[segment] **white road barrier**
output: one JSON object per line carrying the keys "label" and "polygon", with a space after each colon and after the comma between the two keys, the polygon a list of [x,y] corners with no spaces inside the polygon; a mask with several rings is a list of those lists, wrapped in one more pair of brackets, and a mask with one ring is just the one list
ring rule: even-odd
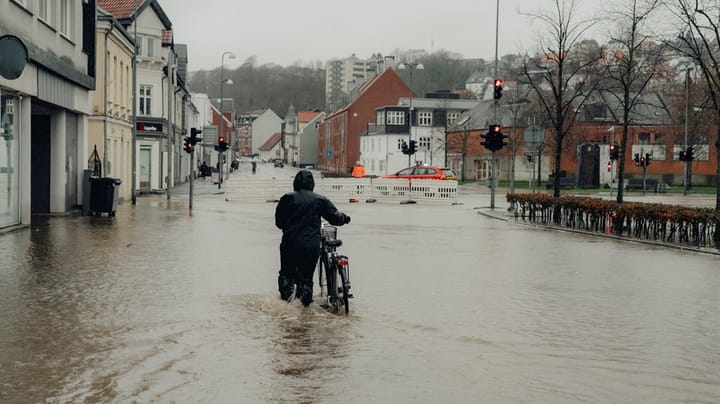
{"label": "white road barrier", "polygon": [[[334,202],[347,202],[351,199],[356,199],[360,202],[371,200],[378,202],[393,202],[444,203],[451,204],[457,202],[458,185],[457,181],[445,180],[419,180],[397,179],[367,178],[315,178],[315,191],[327,197]],[[275,202],[285,193],[292,191],[293,178],[250,179],[246,177],[231,177],[224,183],[226,201],[259,202]]]}

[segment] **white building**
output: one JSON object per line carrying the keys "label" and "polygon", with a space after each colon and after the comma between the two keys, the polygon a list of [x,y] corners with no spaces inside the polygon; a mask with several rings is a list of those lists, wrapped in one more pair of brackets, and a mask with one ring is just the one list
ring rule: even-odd
{"label": "white building", "polygon": [[0,230],[29,225],[32,213],[62,213],[72,210],[83,203],[83,171],[87,166],[87,148],[88,116],[91,111],[89,92],[96,86],[95,32],[96,18],[94,2],[79,0],[57,1],[16,0],[0,2],[0,39],[3,49],[12,51],[3,54],[0,72]]}
{"label": "white building", "polygon": [[[445,133],[448,126],[453,126],[462,113],[478,105],[479,101],[441,98],[401,98],[398,105],[384,107],[376,109],[376,122],[368,126],[368,131],[360,137],[360,161],[365,166],[367,175],[387,175],[416,164],[426,164],[438,166],[448,166],[445,159],[446,141]],[[402,153],[403,143],[409,144],[411,140],[416,142],[416,153],[411,156]],[[408,118],[410,110],[412,110],[412,124]]]}

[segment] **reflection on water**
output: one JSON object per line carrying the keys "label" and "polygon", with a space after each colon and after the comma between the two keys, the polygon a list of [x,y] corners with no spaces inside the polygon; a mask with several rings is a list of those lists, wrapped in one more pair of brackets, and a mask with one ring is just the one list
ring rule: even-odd
{"label": "reflection on water", "polygon": [[720,373],[720,274],[717,257],[531,229],[483,218],[469,206],[453,208],[419,206],[345,205],[354,222],[342,229],[343,249],[352,259],[354,295],[350,316],[330,314],[315,304],[307,308],[279,301],[276,289],[279,232],[272,227],[273,204],[235,205],[200,199],[190,216],[184,201],[141,200],[142,206],[119,208],[117,217],[37,218],[32,229],[0,235],[0,403],[51,402],[420,402],[718,402]]}

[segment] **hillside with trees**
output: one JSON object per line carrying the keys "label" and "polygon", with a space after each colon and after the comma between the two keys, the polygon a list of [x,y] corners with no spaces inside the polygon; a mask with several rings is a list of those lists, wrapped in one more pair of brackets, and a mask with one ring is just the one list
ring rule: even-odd
{"label": "hillside with trees", "polygon": [[[224,68],[223,77],[233,81],[233,85],[225,85],[223,89],[223,97],[234,99],[236,112],[252,111],[269,108],[282,116],[292,103],[296,110],[325,110],[325,72],[323,64],[319,62],[303,65],[297,64],[285,67],[275,64],[258,65],[256,57],[250,57],[235,69]],[[397,61],[410,60],[424,64],[424,69],[413,73],[412,88],[419,97],[428,91],[464,89],[466,80],[474,73],[484,71],[493,64],[480,59],[462,59],[461,56],[447,51],[437,51],[431,54],[421,51],[395,51]],[[212,100],[220,97],[220,67],[212,70],[203,70],[190,73],[190,91],[208,94]],[[410,85],[409,71],[397,70],[401,77]],[[382,54],[372,55],[381,59]]]}

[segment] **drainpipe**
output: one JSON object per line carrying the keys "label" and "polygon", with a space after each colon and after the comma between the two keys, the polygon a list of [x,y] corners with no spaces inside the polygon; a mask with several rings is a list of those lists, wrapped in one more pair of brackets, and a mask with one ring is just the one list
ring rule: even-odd
{"label": "drainpipe", "polygon": [[109,61],[108,42],[109,35],[111,34],[114,29],[114,25],[112,21],[109,21],[109,29],[105,32],[104,39],[104,80],[103,103],[104,110],[103,125],[103,165],[102,169],[107,177],[108,151],[107,152],[108,145],[108,110],[107,106],[108,100],[108,65]]}

